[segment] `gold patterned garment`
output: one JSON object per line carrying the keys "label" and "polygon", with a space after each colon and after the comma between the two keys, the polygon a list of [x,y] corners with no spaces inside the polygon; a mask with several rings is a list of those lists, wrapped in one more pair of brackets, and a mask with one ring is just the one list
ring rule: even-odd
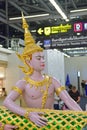
{"label": "gold patterned garment", "polygon": [[36,112],[35,111],[41,112],[41,111],[45,113],[44,118],[45,116],[48,120],[48,125],[40,128],[38,127],[33,123],[29,120],[23,117],[24,116],[19,116],[13,113],[4,107],[0,107],[0,122],[4,123],[5,125],[6,123],[18,126],[17,130],[82,130],[82,129],[87,123],[87,112],[83,111],[74,111],[66,110],[68,111],[57,110],[41,109],[35,109],[37,108],[33,109],[27,109],[31,112],[32,111]]}

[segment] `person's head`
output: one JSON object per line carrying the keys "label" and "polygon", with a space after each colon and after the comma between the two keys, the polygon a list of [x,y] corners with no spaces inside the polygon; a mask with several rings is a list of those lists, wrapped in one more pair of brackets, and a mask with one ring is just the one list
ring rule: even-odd
{"label": "person's head", "polygon": [[74,94],[77,90],[75,86],[71,86],[73,87],[71,89]]}
{"label": "person's head", "polygon": [[[25,74],[32,74],[34,70],[35,68],[36,70],[35,66],[37,62],[34,62],[35,59],[34,58],[37,53],[39,56],[40,57],[44,57],[42,56],[43,54],[43,48],[42,48],[36,44],[34,39],[28,29],[28,25],[23,15],[22,13],[22,15],[23,27],[25,31],[24,36],[24,38],[25,46],[22,54],[17,54],[20,59],[21,59],[24,64],[24,68],[23,66],[20,66],[20,67]],[[35,60],[38,61],[40,60]]]}
{"label": "person's head", "polygon": [[82,80],[82,83],[85,83],[85,80]]}

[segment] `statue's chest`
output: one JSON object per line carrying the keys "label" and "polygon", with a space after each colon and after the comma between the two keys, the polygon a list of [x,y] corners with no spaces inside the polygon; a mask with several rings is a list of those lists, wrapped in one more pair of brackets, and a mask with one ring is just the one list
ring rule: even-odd
{"label": "statue's chest", "polygon": [[[43,94],[46,90],[46,86],[45,86],[38,88],[34,87],[36,86],[30,87],[30,85],[28,83],[25,89],[26,92],[24,92],[28,95],[27,96],[33,99],[35,99],[42,98]],[[52,96],[54,93],[54,89],[52,85],[50,85],[48,89],[48,97]]]}
{"label": "statue's chest", "polygon": [[49,97],[49,92],[50,94],[51,89],[49,89],[52,83],[52,81],[51,77],[50,77],[46,75],[45,75],[43,79],[44,80],[38,81],[34,80],[28,77],[25,78],[27,84],[25,90],[28,96],[34,99],[38,99],[42,98],[42,103],[41,108],[45,108],[45,106],[46,102]]}

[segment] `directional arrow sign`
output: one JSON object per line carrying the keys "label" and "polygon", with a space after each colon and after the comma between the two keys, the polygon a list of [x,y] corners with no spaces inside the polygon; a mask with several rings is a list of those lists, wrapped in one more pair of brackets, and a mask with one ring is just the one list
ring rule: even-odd
{"label": "directional arrow sign", "polygon": [[42,35],[43,31],[42,27],[41,29],[40,27],[37,32],[38,32],[38,34]]}

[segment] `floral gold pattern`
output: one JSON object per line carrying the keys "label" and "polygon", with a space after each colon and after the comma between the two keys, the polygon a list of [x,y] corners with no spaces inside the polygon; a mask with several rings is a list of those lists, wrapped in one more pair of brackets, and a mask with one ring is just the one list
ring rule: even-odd
{"label": "floral gold pattern", "polygon": [[38,126],[37,126],[32,122],[28,119],[22,116],[19,116],[13,113],[7,109],[1,106],[0,107],[0,122],[3,122],[3,124],[8,124],[6,123],[18,126],[17,130],[82,130],[83,128],[87,123],[87,112],[85,111],[78,111],[62,110],[58,110],[44,109],[28,108],[25,109],[28,110],[28,112],[43,112],[45,113],[44,116],[48,121],[48,124],[45,126],[39,128]]}

